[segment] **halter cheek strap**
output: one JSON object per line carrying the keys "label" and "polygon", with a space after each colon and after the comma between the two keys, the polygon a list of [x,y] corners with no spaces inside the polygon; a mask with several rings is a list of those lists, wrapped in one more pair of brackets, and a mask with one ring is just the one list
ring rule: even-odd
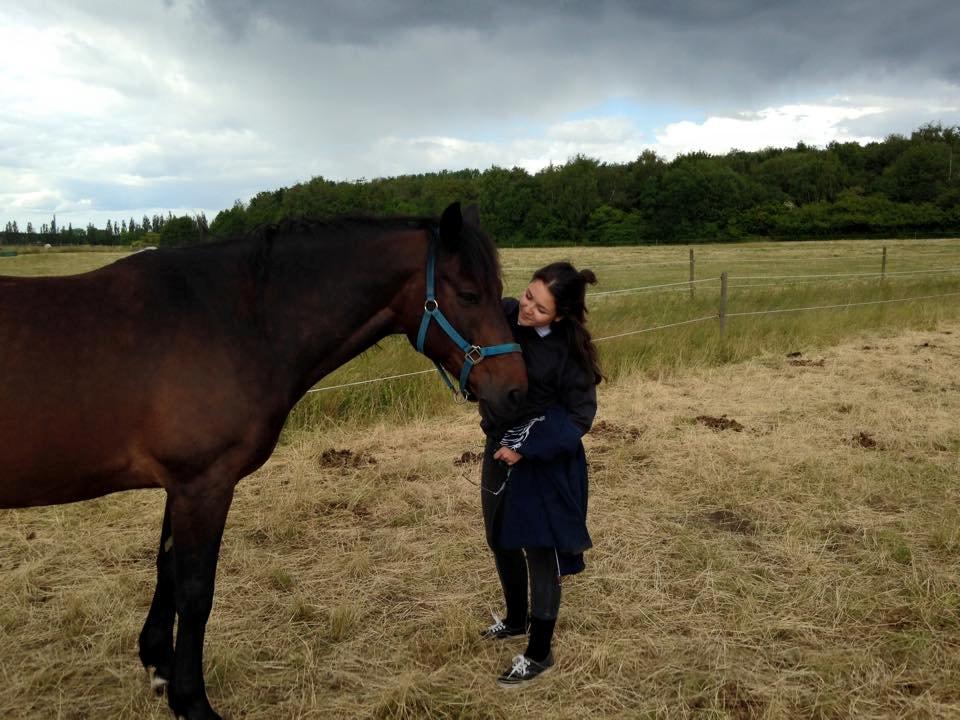
{"label": "halter cheek strap", "polygon": [[459,391],[454,385],[447,373],[439,362],[434,362],[441,377],[454,394],[465,398],[469,397],[468,385],[469,375],[473,367],[487,357],[522,351],[518,343],[507,343],[484,347],[470,344],[452,326],[441,311],[435,293],[435,277],[438,237],[437,229],[432,229],[428,251],[426,271],[426,298],[424,304],[424,312],[417,337],[416,346],[417,352],[424,353],[425,340],[431,321],[435,320],[440,327],[447,335],[464,353],[464,362],[459,381]]}

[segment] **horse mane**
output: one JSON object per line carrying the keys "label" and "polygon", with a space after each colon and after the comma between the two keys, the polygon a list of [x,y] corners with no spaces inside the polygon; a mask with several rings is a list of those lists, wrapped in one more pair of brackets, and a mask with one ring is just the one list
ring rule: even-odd
{"label": "horse mane", "polygon": [[[266,275],[275,242],[281,242],[285,236],[309,235],[321,243],[326,235],[348,233],[361,240],[366,235],[385,230],[423,230],[430,232],[438,229],[438,220],[434,218],[406,216],[376,217],[362,216],[343,216],[325,219],[312,219],[300,217],[286,218],[276,223],[261,225],[248,233],[248,238],[254,241],[256,262],[259,276]],[[501,279],[501,268],[496,245],[483,231],[465,222],[462,227],[460,242],[456,252],[464,272],[471,276],[480,286],[491,292],[498,292],[497,284]]]}

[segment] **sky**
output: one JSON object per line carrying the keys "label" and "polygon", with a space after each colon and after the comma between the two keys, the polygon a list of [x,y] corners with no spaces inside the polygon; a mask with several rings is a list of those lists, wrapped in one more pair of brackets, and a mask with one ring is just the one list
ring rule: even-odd
{"label": "sky", "polygon": [[163,213],[216,213],[258,193],[321,176],[335,180],[357,180],[433,171],[518,166],[532,172],[581,154],[609,163],[629,162],[647,149],[668,159],[694,150],[712,153],[852,141],[865,143],[911,132],[928,121],[960,126],[960,3],[955,0],[674,0],[670,3],[641,0],[327,0],[0,0],[0,227],[10,221],[82,226]]}

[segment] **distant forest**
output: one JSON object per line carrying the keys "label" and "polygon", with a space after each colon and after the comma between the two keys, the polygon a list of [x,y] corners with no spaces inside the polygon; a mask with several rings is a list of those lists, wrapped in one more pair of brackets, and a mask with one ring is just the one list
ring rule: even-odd
{"label": "distant forest", "polygon": [[249,201],[219,212],[209,226],[205,217],[154,217],[109,223],[107,229],[18,228],[9,222],[2,236],[3,243],[33,242],[180,245],[243,233],[260,225],[291,217],[321,218],[339,215],[437,215],[453,199],[479,204],[484,229],[503,246],[587,244],[605,245],[783,239],[960,236],[960,166],[960,128],[933,123],[919,127],[909,138],[896,134],[864,146],[854,142],[832,143],[822,149],[806,145],[713,155],[693,152],[668,161],[649,150],[627,164],[607,164],[581,155],[531,174],[521,168],[449,171],[341,183],[319,177],[291,187],[262,192]]}

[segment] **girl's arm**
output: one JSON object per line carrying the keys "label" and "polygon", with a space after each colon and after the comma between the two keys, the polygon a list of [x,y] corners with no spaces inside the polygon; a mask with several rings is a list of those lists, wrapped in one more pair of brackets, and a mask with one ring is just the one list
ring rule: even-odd
{"label": "girl's arm", "polygon": [[597,409],[596,385],[592,373],[583,369],[569,358],[562,374],[559,392],[561,405],[567,412],[571,422],[579,428],[582,435],[587,433],[591,428]]}
{"label": "girl's arm", "polygon": [[[551,407],[541,415],[508,431],[500,442],[502,446],[518,454],[522,458],[545,460],[551,460],[561,455],[575,452],[579,448],[582,435],[580,428],[572,422],[567,412],[562,407]],[[502,459],[511,464],[510,460],[517,461],[509,455],[503,454]]]}

